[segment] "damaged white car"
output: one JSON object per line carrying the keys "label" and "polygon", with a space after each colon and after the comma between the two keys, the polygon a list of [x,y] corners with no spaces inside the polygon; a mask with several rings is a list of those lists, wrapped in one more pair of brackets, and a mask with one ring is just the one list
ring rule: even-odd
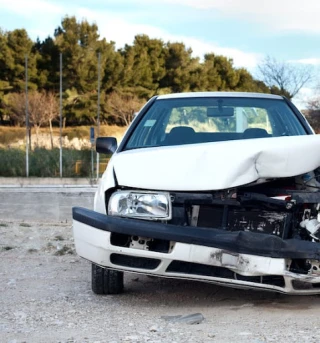
{"label": "damaged white car", "polygon": [[204,92],[175,94],[156,96],[149,100],[134,119],[118,147],[115,138],[103,137],[97,139],[96,148],[99,153],[114,153],[100,181],[95,198],[94,210],[73,207],[73,227],[76,250],[80,256],[92,262],[92,290],[98,294],[115,294],[123,291],[123,272],[131,272],[171,278],[189,279],[240,288],[252,288],[294,294],[320,294],[320,196],[317,170],[320,165],[320,136],[316,135],[304,117],[291,102],[281,96],[251,93]]}

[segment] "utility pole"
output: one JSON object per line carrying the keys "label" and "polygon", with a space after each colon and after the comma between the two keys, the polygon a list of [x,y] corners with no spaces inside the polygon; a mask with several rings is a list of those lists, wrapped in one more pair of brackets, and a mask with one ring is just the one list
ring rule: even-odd
{"label": "utility pole", "polygon": [[60,178],[62,178],[62,53],[60,53]]}
{"label": "utility pole", "polygon": [[[98,138],[100,135],[100,72],[101,58],[101,54],[99,51],[98,56],[98,91],[97,110],[97,133],[96,137]],[[97,153],[97,164],[96,168],[97,180],[98,182],[99,176],[99,153]]]}
{"label": "utility pole", "polygon": [[25,59],[25,88],[26,102],[25,106],[26,124],[26,177],[29,177],[29,122],[28,103],[28,57],[26,54]]}

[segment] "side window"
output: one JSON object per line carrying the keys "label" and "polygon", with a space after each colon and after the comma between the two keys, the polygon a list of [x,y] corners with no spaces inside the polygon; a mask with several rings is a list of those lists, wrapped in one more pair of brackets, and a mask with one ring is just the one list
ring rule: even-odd
{"label": "side window", "polygon": [[141,121],[136,130],[134,135],[132,136],[127,144],[127,148],[131,148],[137,146],[149,146],[156,145],[156,142],[160,140],[161,130],[157,130],[157,127],[162,124],[161,120],[164,110],[156,107],[149,112],[149,116],[145,116]]}

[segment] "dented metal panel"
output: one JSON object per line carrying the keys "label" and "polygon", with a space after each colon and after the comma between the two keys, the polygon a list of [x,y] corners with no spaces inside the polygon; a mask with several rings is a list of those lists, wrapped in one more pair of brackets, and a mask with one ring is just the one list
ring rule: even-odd
{"label": "dented metal panel", "polygon": [[[294,273],[289,270],[290,263],[290,259],[279,258],[275,258],[237,253],[227,250],[191,244],[177,243],[174,250],[170,254],[153,252],[140,249],[126,248],[114,246],[109,243],[110,232],[100,230],[74,219],[73,228],[77,253],[81,256],[99,265],[115,269],[165,277],[172,277],[184,279],[190,279],[215,283],[240,288],[253,288],[293,294],[315,294],[319,293],[319,288],[313,286],[317,286],[320,282],[320,278],[319,273],[309,274],[306,275]],[[129,267],[125,267],[113,264],[110,260],[110,253],[126,254],[125,256],[139,257],[146,258],[152,257],[162,260],[157,269],[149,270]],[[210,268],[219,268],[230,272],[222,278],[215,275],[202,275],[201,273],[183,270],[171,271],[169,267],[171,264],[178,261],[183,261],[182,263],[199,266],[206,266]],[[268,278],[277,278],[275,277],[283,278],[284,282],[280,284],[272,284]]]}
{"label": "dented metal panel", "polygon": [[114,155],[112,161],[119,185],[137,188],[157,190],[172,190],[191,191],[218,190],[230,188],[255,182],[261,179],[290,177],[303,174],[313,170],[320,166],[320,135],[307,135],[305,136],[293,136],[242,140],[172,146],[158,148],[138,149],[121,152]]}

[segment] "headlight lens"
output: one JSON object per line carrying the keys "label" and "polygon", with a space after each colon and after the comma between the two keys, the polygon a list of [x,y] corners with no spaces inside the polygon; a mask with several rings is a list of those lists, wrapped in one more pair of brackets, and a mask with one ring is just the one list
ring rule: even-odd
{"label": "headlight lens", "polygon": [[170,197],[169,193],[144,192],[130,191],[117,191],[110,197],[108,205],[108,215],[119,216],[146,219],[171,219],[171,206]]}

